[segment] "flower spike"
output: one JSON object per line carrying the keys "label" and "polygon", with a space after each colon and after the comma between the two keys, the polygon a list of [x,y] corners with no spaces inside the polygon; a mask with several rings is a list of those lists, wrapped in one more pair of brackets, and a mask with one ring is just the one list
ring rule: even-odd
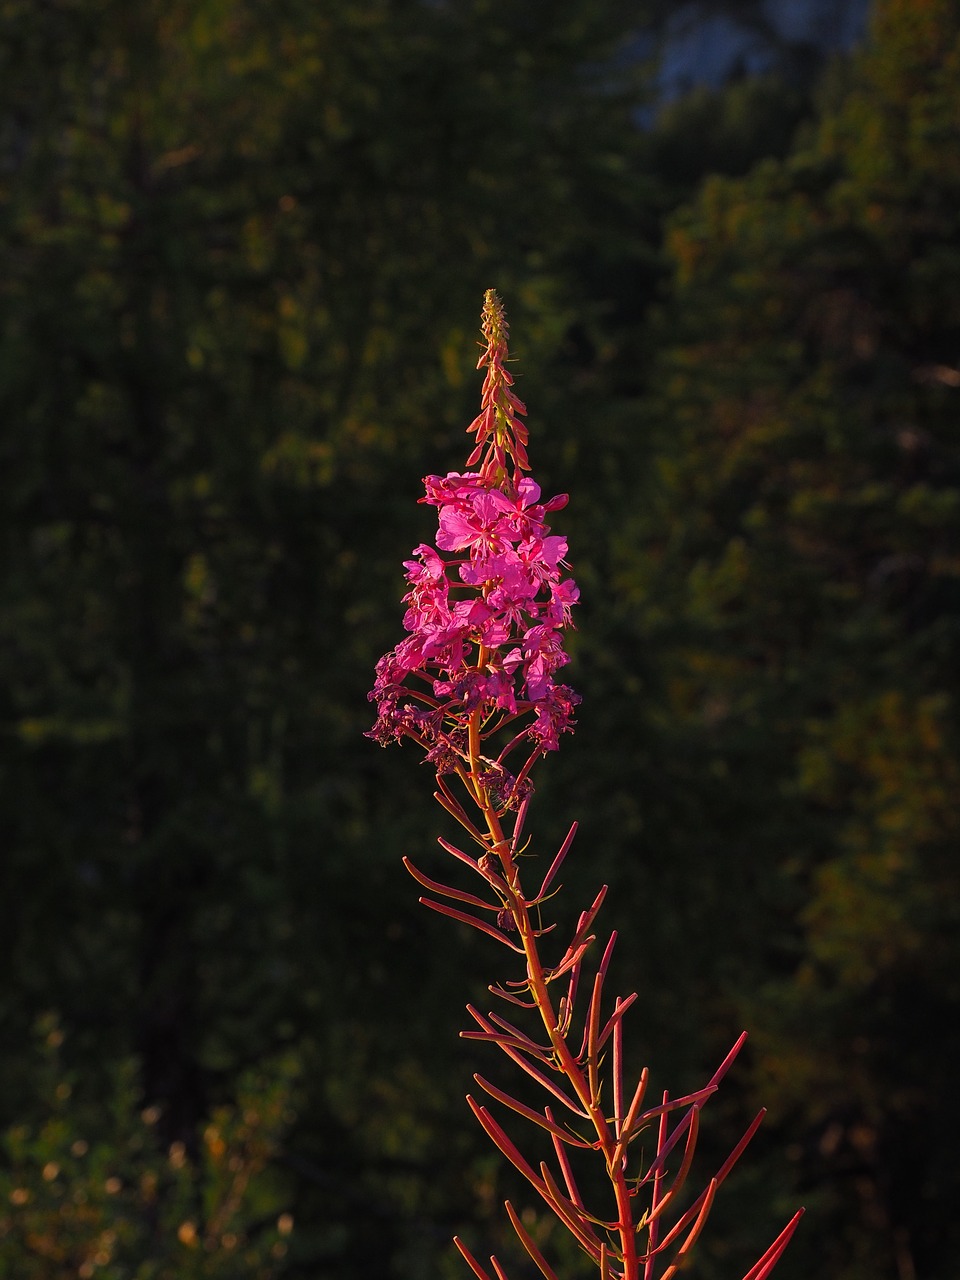
{"label": "flower spike", "polygon": [[[763,1113],[755,1119],[703,1190],[681,1201],[696,1149],[701,1109],[716,1090],[745,1042],[742,1034],[704,1088],[643,1109],[649,1075],[645,1066],[636,1084],[625,1080],[624,1021],[638,994],[607,996],[616,931],[596,960],[594,924],[608,890],[604,885],[577,918],[568,945],[545,958],[545,938],[557,925],[542,918],[562,887],[557,878],[578,829],[574,822],[531,897],[520,874],[536,847],[527,830],[534,767],[574,726],[578,695],[558,677],[568,661],[563,641],[580,594],[566,563],[567,539],[552,532],[547,518],[567,504],[566,494],[544,501],[530,470],[525,406],[513,390],[505,312],[498,294],[488,289],[483,300],[480,369],[484,370],[480,412],[467,430],[476,438],[464,471],[425,477],[423,502],[437,509],[437,528],[432,544],[420,544],[405,563],[404,638],[378,662],[371,698],[378,712],[368,736],[383,745],[408,738],[418,744],[436,775],[435,799],[469,837],[468,852],[439,837],[458,874],[478,877],[478,892],[428,876],[405,857],[404,866],[427,893],[422,904],[505,945],[523,967],[489,985],[490,992],[519,1010],[516,1022],[466,1006],[477,1028],[460,1032],[463,1039],[497,1048],[547,1096],[538,1109],[476,1073],[473,1080],[506,1114],[508,1124],[529,1123],[552,1150],[551,1163],[529,1159],[489,1108],[468,1095],[467,1103],[492,1142],[520,1173],[599,1271],[599,1280],[670,1280],[681,1271],[708,1217],[715,1195],[755,1132]],[[545,1280],[559,1280],[540,1247],[541,1235],[508,1201],[505,1208],[520,1245]],[[743,1279],[767,1280],[798,1224],[796,1214]],[[602,1211],[594,1205],[591,1184],[576,1175],[593,1152],[610,1185]],[[455,1245],[477,1280],[506,1280],[506,1271],[494,1255],[488,1271],[457,1236]],[[566,1108],[565,1120],[553,1116],[557,1102]]]}
{"label": "flower spike", "polygon": [[[486,377],[483,386],[481,412],[467,430],[476,435],[476,447],[466,462],[468,467],[476,465],[483,458],[480,474],[484,481],[499,488],[518,485],[521,472],[530,470],[526,448],[529,432],[516,416],[526,414],[526,407],[510,389],[514,380],[506,368],[509,329],[501,300],[494,290],[488,289],[485,295],[481,321],[486,347],[478,362],[478,368],[486,367]],[[508,472],[508,458],[513,462],[512,474]]]}

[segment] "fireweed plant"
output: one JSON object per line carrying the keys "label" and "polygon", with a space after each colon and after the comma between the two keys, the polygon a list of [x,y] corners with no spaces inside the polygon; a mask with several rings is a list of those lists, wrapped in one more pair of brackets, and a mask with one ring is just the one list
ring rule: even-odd
{"label": "fireweed plant", "polygon": [[[489,289],[482,312],[483,351],[477,367],[486,369],[480,414],[467,430],[477,438],[464,472],[426,477],[424,501],[439,511],[435,546],[419,545],[406,563],[405,639],[379,661],[371,695],[379,714],[368,735],[383,745],[411,737],[436,771],[436,799],[468,834],[470,853],[440,838],[439,845],[480,879],[479,893],[436,882],[404,858],[405,866],[429,895],[419,901],[499,943],[522,961],[522,975],[489,986],[519,1022],[466,1006],[477,1027],[461,1035],[496,1046],[543,1089],[547,1103],[538,1111],[477,1074],[474,1080],[487,1097],[544,1132],[552,1160],[529,1161],[485,1101],[466,1099],[489,1138],[519,1171],[599,1270],[601,1280],[669,1280],[683,1265],[704,1225],[717,1191],[761,1123],[761,1111],[702,1192],[681,1198],[694,1153],[701,1107],[716,1090],[745,1042],[742,1034],[705,1087],[686,1096],[647,1102],[647,1068],[632,1088],[624,1081],[623,1023],[638,993],[604,1002],[604,985],[616,937],[613,932],[595,965],[593,927],[607,888],[582,912],[566,948],[545,957],[541,940],[557,926],[543,922],[543,909],[577,830],[575,822],[532,895],[521,881],[532,767],[573,728],[578,695],[556,677],[568,660],[562,643],[579,591],[566,569],[567,539],[551,532],[546,518],[567,504],[565,494],[542,502],[540,488],[528,474],[526,411],[508,370],[508,327],[498,295]],[[588,1205],[574,1174],[575,1153],[594,1153],[611,1187],[606,1207]],[[547,1280],[559,1279],[510,1201],[505,1209],[522,1246]],[[770,1274],[797,1226],[801,1209],[743,1279],[762,1280]],[[479,1280],[492,1277],[457,1237],[459,1251]],[[494,1256],[489,1263],[498,1280],[507,1280],[502,1265]]]}

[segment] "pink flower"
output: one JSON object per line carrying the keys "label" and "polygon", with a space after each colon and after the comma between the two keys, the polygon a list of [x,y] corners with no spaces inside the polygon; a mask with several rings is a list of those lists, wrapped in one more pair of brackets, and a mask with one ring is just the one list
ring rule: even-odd
{"label": "pink flower", "polygon": [[500,530],[506,499],[497,491],[480,491],[471,492],[469,499],[442,506],[439,515],[439,529],[437,537],[437,546],[445,550],[458,550],[469,549],[472,555],[500,551],[505,544],[506,529]]}
{"label": "pink flower", "polygon": [[525,431],[515,419],[524,407],[508,388],[513,382],[506,369],[506,323],[484,310],[488,350],[483,412],[470,429],[477,432],[478,445],[469,462],[483,461],[479,471],[426,476],[423,502],[439,508],[435,547],[422,543],[404,563],[408,585],[403,625],[409,635],[378,663],[376,684],[369,697],[377,703],[378,719],[369,735],[384,744],[410,735],[425,746],[432,762],[447,768],[458,753],[465,759],[468,723],[477,714],[484,738],[515,719],[528,717],[524,730],[511,725],[509,750],[526,737],[538,752],[556,749],[560,733],[572,728],[577,695],[555,681],[555,673],[568,662],[561,637],[580,594],[572,578],[560,579],[567,552],[567,538],[550,533],[546,515],[567,505],[566,494],[542,503],[540,485],[521,472],[528,469]]}

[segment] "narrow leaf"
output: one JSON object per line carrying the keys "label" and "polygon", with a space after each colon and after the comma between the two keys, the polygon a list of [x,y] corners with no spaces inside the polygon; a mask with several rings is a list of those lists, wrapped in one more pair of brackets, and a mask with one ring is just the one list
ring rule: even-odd
{"label": "narrow leaf", "polygon": [[578,1103],[570,1098],[542,1072],[529,1061],[520,1056],[519,1052],[508,1045],[503,1045],[504,1052],[533,1079],[561,1102],[576,1115],[586,1120],[590,1119],[589,1113]]}
{"label": "narrow leaf", "polygon": [[511,845],[513,853],[516,854],[530,804],[532,797],[528,794],[524,799],[519,807],[511,838]]}
{"label": "narrow leaf", "polygon": [[624,998],[618,997],[614,1011],[606,1023],[598,1039],[598,1049],[602,1049],[611,1035],[620,1024],[625,1013],[639,997],[636,992]]}
{"label": "narrow leaf", "polygon": [[[659,1202],[656,1209],[648,1214],[645,1220],[647,1224],[656,1220],[672,1202],[682,1189],[688,1175],[696,1145],[699,1123],[699,1110],[695,1107],[691,1112],[688,1137],[682,1161],[670,1189]],[[661,1167],[668,1153],[666,1148],[659,1154],[656,1163]],[[674,1134],[673,1139],[678,1135]]]}
{"label": "narrow leaf", "polygon": [[[765,1110],[761,1110],[750,1125],[736,1146],[724,1162],[719,1171],[711,1181],[719,1187],[728,1175],[756,1132],[765,1114]],[[701,1204],[709,1191],[709,1186],[692,1205],[685,1216],[685,1220],[688,1220]]]}
{"label": "narrow leaf", "polygon": [[[701,1210],[689,1233],[678,1251],[674,1262],[662,1276],[660,1280],[670,1280],[679,1270],[683,1263],[686,1256],[700,1234],[705,1224],[714,1200],[717,1189],[716,1179],[712,1179],[707,1189]],[[666,1248],[675,1236],[680,1224],[663,1240],[660,1249]],[[686,1220],[686,1214],[681,1221]]]}
{"label": "narrow leaf", "polygon": [[612,931],[602,957],[599,967],[599,973],[605,978],[612,954],[619,934],[615,930]]}
{"label": "narrow leaf", "polygon": [[602,970],[595,973],[594,986],[589,1006],[584,1034],[590,1096],[592,1103],[597,1106],[599,1099],[599,1065],[597,1055],[597,1040],[599,1032],[600,1009],[601,997],[604,975]]}
{"label": "narrow leaf", "polygon": [[[680,1121],[668,1139],[660,1144],[655,1158],[638,1185],[642,1186],[652,1177],[656,1177],[665,1167],[667,1158],[678,1143],[680,1139],[694,1123],[694,1117],[699,1115],[699,1108],[694,1105]],[[660,1116],[665,1120],[670,1111],[670,1105],[659,1107]]]}
{"label": "narrow leaf", "polygon": [[620,1127],[619,1138],[615,1164],[617,1163],[625,1150],[632,1131],[647,1088],[649,1073],[648,1068],[644,1067],[625,1118]]}
{"label": "narrow leaf", "polygon": [[424,887],[432,891],[485,910],[497,911],[501,909],[501,902],[490,903],[472,894],[454,888],[433,880],[422,873],[417,869],[408,857],[404,856],[402,860],[404,865],[410,874]]}
{"label": "narrow leaf", "polygon": [[752,1268],[744,1275],[743,1280],[766,1280],[788,1245],[804,1213],[802,1208],[796,1212],[791,1220],[776,1239]]}
{"label": "narrow leaf", "polygon": [[[657,1211],[660,1205],[663,1174],[662,1169],[655,1174],[651,1197],[651,1205],[650,1212],[653,1218],[648,1227],[648,1245],[644,1268],[644,1280],[652,1280],[660,1225]],[[663,1149],[666,1140],[667,1116],[665,1110],[660,1117],[657,1146],[658,1153]],[[669,1095],[665,1090],[662,1096],[663,1105],[669,1101]],[[622,1137],[620,1145],[626,1145]]]}
{"label": "narrow leaf", "polygon": [[443,838],[438,836],[437,842],[445,851],[464,863],[477,873],[483,875],[480,871],[478,861]]}
{"label": "narrow leaf", "polygon": [[735,1043],[711,1079],[708,1086],[717,1087],[727,1072],[742,1048],[748,1037],[747,1032],[743,1031]]}
{"label": "narrow leaf", "polygon": [[590,908],[585,912],[581,913],[573,942],[570,945],[570,949],[578,945],[583,936],[588,930],[600,909],[607,893],[609,886],[603,885]]}
{"label": "narrow leaf", "polygon": [[580,974],[582,967],[582,955],[580,959],[576,960],[570,968],[570,976],[565,1000],[562,1033],[565,1036],[571,1022],[578,988]]}
{"label": "narrow leaf", "polygon": [[508,1215],[517,1235],[527,1252],[546,1280],[558,1280],[556,1273],[552,1270],[517,1214],[509,1200],[505,1204]]}
{"label": "narrow leaf", "polygon": [[[723,1182],[757,1130],[765,1112],[761,1111],[748,1128],[708,1186],[694,1201],[685,1214],[681,1217],[658,1248],[651,1247],[650,1255],[666,1247],[702,1209],[708,1197],[712,1200],[714,1192]],[[663,1175],[658,1173],[654,1180],[654,1193],[650,1216],[650,1238],[652,1247],[658,1230],[657,1211],[659,1206],[658,1185]],[[661,1133],[666,1122],[666,1111],[661,1117]],[[759,1280],[759,1277],[750,1277],[750,1280]]]}
{"label": "narrow leaf", "polygon": [[554,1121],[548,1107],[544,1116],[495,1086],[478,1074],[474,1074],[474,1079],[488,1094],[536,1125],[550,1132],[554,1139],[582,1149],[591,1149],[593,1145],[575,1136]]}
{"label": "narrow leaf", "polygon": [[[534,902],[539,901],[544,898],[556,874],[563,862],[571,846],[578,828],[578,823],[574,821],[561,847],[546,874]],[[520,819],[518,815],[518,827],[520,824]],[[522,812],[525,817],[526,808]],[[514,834],[516,838],[516,828]]]}
{"label": "narrow leaf", "polygon": [[465,1260],[479,1280],[491,1280],[490,1276],[480,1265],[473,1256],[467,1247],[458,1236],[453,1236],[453,1242]]}
{"label": "narrow leaf", "polygon": [[[516,775],[510,794],[510,801],[521,790],[534,765],[540,757],[540,751],[535,748],[528,757]],[[521,734],[517,736],[522,740],[524,735]],[[501,753],[501,762],[504,757],[504,753]]]}
{"label": "narrow leaf", "polygon": [[[613,1021],[613,1049],[612,1056],[613,1096],[614,1114],[613,1121],[615,1134],[619,1138],[621,1130],[621,1123],[623,1119],[623,1029],[622,1016],[617,1016],[621,1008],[622,1002],[618,997],[613,1016],[607,1026]],[[604,1035],[608,1034],[605,1029]]]}
{"label": "narrow leaf", "polygon": [[511,942],[507,936],[494,927],[470,915],[443,904],[421,896],[419,901],[424,905],[459,922],[475,928],[500,942],[519,954],[523,954],[523,949]]}
{"label": "narrow leaf", "polygon": [[524,1052],[534,1054],[541,1062],[548,1063],[549,1059],[539,1051],[531,1041],[525,1039],[521,1040],[508,1034],[495,1031],[490,1032],[465,1030],[459,1033],[460,1038],[482,1042],[492,1043],[504,1049],[508,1047]]}
{"label": "narrow leaf", "polygon": [[765,1114],[765,1109],[761,1109],[721,1167],[716,1176],[719,1186],[730,1172],[758,1129]]}
{"label": "narrow leaf", "polygon": [[[564,1136],[561,1130],[559,1138],[555,1127],[551,1135],[558,1162],[562,1171],[566,1187],[571,1199],[581,1211],[586,1212],[584,1201],[575,1180],[568,1155],[561,1141]],[[549,1106],[544,1109],[547,1117],[551,1122],[553,1118]],[[585,1142],[582,1146],[589,1146]]]}
{"label": "narrow leaf", "polygon": [[[505,1037],[496,1041],[506,1054],[529,1075],[580,1117],[589,1120],[589,1114],[579,1104],[574,1102],[547,1076],[521,1055],[521,1051],[508,1042],[509,1038]],[[472,1005],[468,1005],[467,1009],[484,1030],[493,1036],[497,1034],[491,1025]]]}
{"label": "narrow leaf", "polygon": [[462,826],[466,829],[471,836],[482,843],[482,836],[459,803],[451,794],[440,791],[434,791],[434,797],[443,808]]}
{"label": "narrow leaf", "polygon": [[491,1140],[507,1158],[543,1196],[545,1189],[544,1184],[509,1137],[486,1108],[477,1103],[471,1096],[467,1095],[468,1104]]}
{"label": "narrow leaf", "polygon": [[560,1190],[547,1165],[541,1161],[540,1169],[543,1180],[544,1188],[541,1193],[548,1204],[595,1261],[599,1261],[600,1240],[590,1223],[577,1208]]}
{"label": "narrow leaf", "polygon": [[487,987],[491,993],[507,1001],[524,1008],[528,1009],[532,1009],[536,1008],[536,1002],[524,1000],[514,994],[495,984],[491,984]]}
{"label": "narrow leaf", "polygon": [[576,948],[569,948],[558,965],[547,973],[546,977],[548,982],[555,980],[580,962],[583,956],[589,947],[595,940],[595,935],[591,935],[581,941]]}
{"label": "narrow leaf", "polygon": [[[506,1039],[549,1064],[552,1045],[540,1046],[521,1030],[508,1021],[493,1014],[486,1018],[471,1004],[467,1004],[466,1009],[490,1039],[503,1040],[506,1032]],[[460,1034],[465,1038],[477,1038],[477,1033],[465,1032]]]}
{"label": "narrow leaf", "polygon": [[[517,1038],[529,1040],[528,1036],[513,1024],[495,1013],[491,1013],[489,1016],[490,1021]],[[537,1045],[541,1052],[548,1053],[552,1051],[552,1045],[541,1046]],[[530,1041],[534,1045],[536,1042]]]}
{"label": "narrow leaf", "polygon": [[[707,1189],[699,1199],[700,1210],[686,1238],[678,1250],[675,1263],[659,1280],[665,1280],[677,1270],[678,1266],[704,1227],[717,1194],[717,1179],[712,1177],[707,1185]],[[690,1207],[673,1228],[659,1242],[658,1253],[669,1247],[694,1216],[694,1211]]]}
{"label": "narrow leaf", "polygon": [[703,1089],[676,1099],[670,1099],[666,1102],[649,1109],[636,1119],[638,1128],[646,1124],[652,1119],[666,1113],[668,1114],[687,1107],[701,1107],[717,1090],[716,1085],[707,1085]]}

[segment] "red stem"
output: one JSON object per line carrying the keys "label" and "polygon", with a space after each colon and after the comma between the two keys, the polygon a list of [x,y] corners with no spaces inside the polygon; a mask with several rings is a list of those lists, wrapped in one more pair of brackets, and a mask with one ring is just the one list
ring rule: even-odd
{"label": "red stem", "polygon": [[[484,817],[489,835],[490,851],[498,857],[503,871],[506,904],[513,918],[526,961],[528,991],[536,1006],[552,1048],[556,1067],[566,1079],[594,1129],[598,1148],[602,1151],[615,1198],[623,1280],[641,1280],[631,1196],[616,1134],[607,1121],[600,1103],[598,1083],[595,1076],[596,1064],[585,1074],[569,1047],[549,991],[547,974],[538,950],[537,932],[530,915],[530,904],[524,895],[515,858],[515,843],[505,834],[498,814],[480,781],[480,711],[475,709],[468,722],[468,747],[470,788]],[[603,888],[588,911],[582,914],[571,950],[575,950],[581,945],[606,893]],[[557,1202],[553,1207],[568,1227],[572,1229],[568,1215]],[[530,1064],[521,1060],[520,1064],[530,1074],[541,1075]],[[482,667],[487,659],[482,648],[478,656],[478,667]],[[564,844],[568,849],[573,837],[572,831]],[[515,1049],[510,1055],[517,1060],[520,1056]]]}

